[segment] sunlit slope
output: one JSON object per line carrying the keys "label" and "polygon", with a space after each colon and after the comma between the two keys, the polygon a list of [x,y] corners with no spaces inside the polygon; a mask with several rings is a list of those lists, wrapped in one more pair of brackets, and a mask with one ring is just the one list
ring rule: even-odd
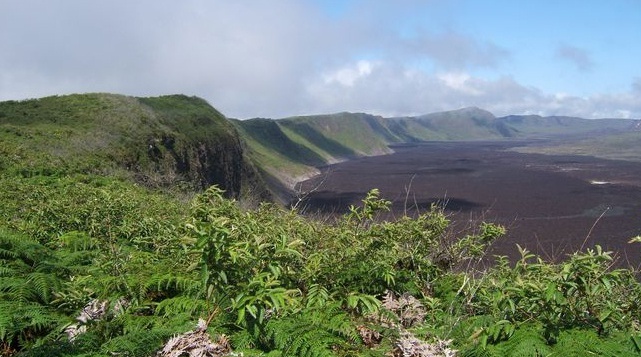
{"label": "sunlit slope", "polygon": [[585,155],[608,159],[635,161],[641,162],[641,134],[641,130],[631,130],[623,133],[607,134],[591,138],[582,139],[565,143],[563,142],[553,142],[543,146],[541,145],[526,147],[515,148],[516,151],[526,153],[558,154],[581,155]]}
{"label": "sunlit slope", "polygon": [[395,119],[404,126],[405,130],[402,135],[411,136],[417,141],[438,140],[485,140],[505,138],[514,136],[515,131],[498,119],[490,112],[474,107],[455,110],[428,114],[416,117],[399,118]]}
{"label": "sunlit slope", "polygon": [[241,121],[233,121],[244,139],[248,148],[248,154],[262,171],[291,186],[300,178],[317,173],[317,167],[356,157],[392,153],[389,144],[405,141],[387,128],[383,118],[365,114],[351,113],[338,113],[340,114],[285,118],[280,120],[264,119],[253,119]]}
{"label": "sunlit slope", "polygon": [[[360,113],[344,113],[293,117],[281,119],[254,119],[234,122],[247,144],[249,153],[256,165],[264,171],[291,186],[299,179],[317,172],[317,167],[360,156],[378,155],[392,152],[391,145],[429,141],[470,140],[535,139],[562,137],[567,138],[581,136],[599,137],[629,131],[638,121],[623,119],[585,119],[570,117],[510,116],[497,118],[490,112],[474,107],[428,114],[420,116],[387,118]],[[617,141],[630,141],[622,138],[609,140],[613,151],[618,150]]]}
{"label": "sunlit slope", "polygon": [[552,135],[575,135],[591,133],[600,135],[602,134],[632,130],[636,122],[635,120],[627,119],[586,119],[574,117],[560,116],[555,116],[543,117],[536,115],[512,115],[500,118],[500,121],[514,130],[516,135],[520,137],[548,137]]}

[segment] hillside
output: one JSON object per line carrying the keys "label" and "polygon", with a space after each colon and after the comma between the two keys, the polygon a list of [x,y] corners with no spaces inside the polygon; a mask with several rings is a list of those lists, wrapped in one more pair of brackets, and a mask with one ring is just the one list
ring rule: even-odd
{"label": "hillside", "polygon": [[[256,200],[273,199],[287,203],[296,183],[318,173],[320,167],[357,157],[392,153],[395,144],[440,140],[492,140],[567,137],[581,135],[590,140],[568,144],[522,148],[544,153],[559,152],[611,156],[623,149],[627,150],[624,158],[638,158],[632,147],[637,140],[633,130],[638,121],[618,119],[589,120],[569,117],[514,116],[498,117],[480,108],[468,108],[413,117],[386,118],[362,113],[343,113],[272,119],[229,120],[202,99],[177,95],[152,98],[140,98],[109,94],[83,94],[17,101],[0,102],[0,138],[4,144],[0,149],[0,166],[19,171],[18,175],[90,173],[115,176],[150,187],[179,187],[192,193],[218,183],[232,197],[251,196]],[[599,149],[593,145],[595,136],[599,138]]]}
{"label": "hillside", "polygon": [[83,94],[79,95],[57,96],[29,100],[0,102],[0,138],[3,144],[0,148],[0,167],[16,171],[20,176],[85,174],[89,173],[121,177],[149,187],[173,187],[180,186],[193,190],[202,190],[214,184],[221,185],[231,197],[239,197],[243,191],[261,192],[259,179],[253,167],[244,156],[239,135],[225,117],[202,99],[179,95],[150,98],[139,98],[108,94]]}
{"label": "hillside", "polygon": [[318,173],[318,167],[360,156],[378,155],[392,152],[388,144],[402,141],[396,137],[382,124],[383,118],[365,114],[339,113],[341,114],[287,118],[278,120],[266,119],[253,119],[233,122],[245,140],[248,150],[248,155],[262,172],[265,179],[269,183],[273,193],[286,203],[290,198],[288,193],[298,181]]}
{"label": "hillside", "polygon": [[[393,152],[389,145],[426,141],[513,140],[522,139],[553,140],[562,138],[565,143],[587,137],[591,138],[578,146],[564,147],[556,145],[522,148],[530,152],[553,153],[557,149],[559,153],[570,152],[582,154],[594,154],[603,148],[612,147],[611,153],[615,153],[621,146],[620,142],[633,140],[623,138],[639,124],[637,120],[617,119],[586,119],[570,117],[543,117],[535,115],[496,117],[490,112],[477,108],[465,108],[457,110],[428,114],[420,116],[387,118],[360,113],[344,113],[275,119],[255,119],[233,122],[246,142],[249,156],[272,184],[281,200],[286,201],[287,191],[292,189],[298,181],[318,173],[318,167],[361,156],[379,155]],[[590,140],[601,138],[602,143],[597,149]],[[625,157],[636,156],[631,152]]]}
{"label": "hillside", "polygon": [[630,121],[612,119],[612,123],[617,125],[622,129],[615,129],[603,130],[600,135],[579,135],[575,140],[565,141],[555,141],[540,145],[516,148],[514,150],[525,153],[585,155],[608,159],[641,162],[641,154],[638,149],[641,145],[641,121],[637,121],[630,123]]}
{"label": "hillside", "polygon": [[416,117],[398,118],[393,120],[400,122],[405,129],[404,135],[412,135],[413,139],[417,141],[434,140],[486,140],[508,138],[515,136],[515,130],[504,123],[501,119],[497,119],[492,113],[475,107],[470,107],[457,110],[428,114]]}
{"label": "hillside", "polygon": [[[273,204],[247,206],[232,198],[249,194],[261,197],[262,174],[277,173],[284,177],[295,168],[303,173],[317,166],[355,156],[387,153],[388,144],[427,140],[440,133],[442,139],[483,139],[488,133],[501,138],[499,119],[475,109],[416,118],[387,119],[359,113],[275,120],[229,121],[202,99],[178,95],[143,99],[109,94],[86,94],[0,102],[0,355],[9,357],[130,356],[173,356],[204,353],[208,356],[455,356],[558,355],[638,356],[641,349],[641,287],[636,270],[613,268],[614,255],[597,246],[568,256],[565,261],[551,264],[523,249],[516,263],[501,257],[492,268],[481,264],[490,246],[505,233],[505,227],[482,221],[463,231],[450,225],[450,217],[436,206],[416,217],[400,216],[388,221],[380,219],[391,205],[373,188],[359,204],[331,222],[311,218]],[[451,120],[468,128],[443,128]]]}

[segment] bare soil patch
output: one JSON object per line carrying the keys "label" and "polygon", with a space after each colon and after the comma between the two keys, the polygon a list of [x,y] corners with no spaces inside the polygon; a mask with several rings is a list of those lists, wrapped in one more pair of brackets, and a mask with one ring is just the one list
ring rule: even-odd
{"label": "bare soil patch", "polygon": [[358,205],[368,191],[378,187],[383,197],[394,202],[391,215],[414,214],[418,211],[428,209],[434,203],[443,205],[456,226],[464,227],[471,221],[488,221],[503,224],[508,228],[508,235],[495,244],[491,253],[517,257],[516,243],[551,260],[562,258],[568,253],[597,244],[618,254],[620,263],[638,265],[641,261],[641,246],[626,243],[631,237],[641,234],[641,164],[632,162],[600,159],[584,156],[525,154],[507,150],[512,146],[528,144],[523,142],[437,142],[394,147],[396,152],[390,155],[362,158],[325,167],[321,175],[301,183],[303,192],[317,187],[305,200],[306,212],[328,214],[344,213],[351,204]]}

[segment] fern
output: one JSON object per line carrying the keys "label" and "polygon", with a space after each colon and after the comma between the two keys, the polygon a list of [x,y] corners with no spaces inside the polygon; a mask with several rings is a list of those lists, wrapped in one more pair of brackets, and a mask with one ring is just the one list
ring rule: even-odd
{"label": "fern", "polygon": [[155,313],[156,315],[166,317],[185,313],[190,315],[194,315],[198,313],[207,311],[207,303],[203,300],[198,299],[188,296],[181,295],[172,298],[168,298],[161,301],[156,305]]}
{"label": "fern", "polygon": [[151,329],[137,331],[125,334],[112,338],[101,347],[102,352],[107,355],[122,355],[136,357],[145,357],[153,355],[155,351],[159,350],[162,346],[165,340],[168,340],[176,332],[169,329]]}
{"label": "fern", "polygon": [[485,349],[479,345],[464,351],[460,354],[465,357],[495,357],[504,356],[508,357],[543,356],[557,356],[568,357],[592,355],[605,356],[639,356],[632,340],[624,334],[605,339],[592,330],[576,329],[561,331],[556,344],[548,344],[541,334],[541,326],[527,324],[520,327],[509,340],[493,345],[488,345]]}
{"label": "fern", "polygon": [[43,303],[48,304],[51,300],[54,291],[58,290],[61,285],[60,279],[54,275],[39,272],[35,272],[30,274],[26,276],[26,282],[31,288],[34,293]]}
{"label": "fern", "polygon": [[31,343],[29,339],[38,336],[46,336],[56,328],[64,326],[68,322],[68,318],[38,304],[29,304],[13,301],[0,301],[0,342],[10,343],[13,341],[22,341],[18,344],[24,346]]}
{"label": "fern", "polygon": [[527,326],[517,329],[513,335],[506,341],[494,346],[489,346],[488,350],[493,351],[495,356],[508,356],[512,357],[531,356],[548,356],[551,352],[551,347],[546,342],[538,328]]}
{"label": "fern", "polygon": [[306,300],[307,300],[306,305],[308,307],[319,307],[325,305],[330,298],[328,290],[323,286],[319,284],[312,284],[309,288],[307,293]]}
{"label": "fern", "polygon": [[14,275],[17,273],[16,270],[6,266],[7,262],[3,260],[0,260],[0,277],[9,277]]}
{"label": "fern", "polygon": [[128,313],[121,313],[111,319],[96,322],[91,328],[94,331],[98,331],[102,334],[100,350],[104,355],[150,356],[163,345],[164,342],[174,335],[188,330],[192,327],[193,321],[189,315],[182,314],[178,314],[167,317],[141,315]]}
{"label": "fern", "polygon": [[342,311],[336,306],[328,306],[322,309],[308,309],[283,318],[270,320],[266,327],[266,335],[273,344],[274,348],[280,350],[284,356],[333,356],[336,348],[347,348],[354,347],[360,340],[355,324],[351,320],[348,314]]}
{"label": "fern", "polygon": [[18,257],[19,256],[18,253],[12,250],[4,248],[1,245],[0,247],[0,257],[5,258],[14,259]]}
{"label": "fern", "polygon": [[0,228],[0,257],[7,259],[10,261],[17,260],[23,261],[30,266],[48,256],[51,251],[34,240],[23,236],[12,234]]}
{"label": "fern", "polygon": [[178,275],[174,272],[167,273],[163,272],[162,274],[156,274],[148,278],[145,284],[148,290],[163,291],[172,291],[191,293],[199,292],[202,286],[201,281],[192,277]]}
{"label": "fern", "polygon": [[576,356],[594,355],[615,357],[616,356],[638,356],[638,351],[635,350],[634,347],[629,339],[620,339],[615,338],[603,339],[593,330],[573,329],[561,332],[554,350],[555,355],[571,357]]}
{"label": "fern", "polygon": [[243,329],[234,334],[230,337],[230,341],[232,345],[235,349],[244,351],[250,350],[256,348],[256,336],[252,335],[249,330]]}

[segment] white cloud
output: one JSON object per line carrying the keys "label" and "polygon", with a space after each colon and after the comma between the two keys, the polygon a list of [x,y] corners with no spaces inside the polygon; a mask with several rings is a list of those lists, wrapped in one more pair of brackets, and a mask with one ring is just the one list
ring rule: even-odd
{"label": "white cloud", "polygon": [[[504,67],[512,58],[511,51],[487,39],[479,39],[453,28],[406,28],[402,31],[395,26],[438,1],[405,0],[403,6],[381,1],[356,1],[340,16],[333,17],[320,11],[312,2],[296,0],[263,1],[185,0],[181,1],[155,0],[93,2],[82,0],[55,2],[47,0],[0,1],[0,100],[15,99],[76,92],[114,92],[141,96],[180,93],[201,96],[228,116],[243,118],[258,116],[269,117],[344,111],[357,111],[385,115],[410,115],[477,105],[500,115],[534,112],[592,117],[626,115],[641,117],[641,77],[634,80],[630,91],[582,97],[550,94],[516,81]],[[565,45],[559,51],[559,56],[581,67],[590,69],[593,63],[587,51]]]}
{"label": "white cloud", "polygon": [[334,82],[340,83],[341,85],[350,87],[354,85],[354,82],[361,78],[369,75],[372,71],[374,64],[369,61],[362,60],[357,62],[354,66],[342,68],[331,72],[323,76],[325,84],[330,84]]}
{"label": "white cloud", "polygon": [[443,82],[446,86],[454,90],[470,95],[477,96],[483,93],[476,88],[470,83],[471,77],[469,74],[461,72],[448,72],[437,75],[437,78]]}
{"label": "white cloud", "polygon": [[[336,81],[327,81],[321,76],[307,86],[307,97],[312,113],[347,111],[362,111],[387,116],[415,115],[470,106],[477,106],[488,110],[499,116],[514,114],[563,115],[591,118],[624,117],[634,117],[641,118],[641,97],[628,93],[582,97],[574,96],[566,93],[546,94],[535,88],[521,85],[513,79],[505,76],[493,79],[484,79],[461,72],[448,72],[435,75],[391,63],[378,62],[367,75],[360,77],[348,86]],[[357,68],[357,64],[353,64],[350,68]]]}

